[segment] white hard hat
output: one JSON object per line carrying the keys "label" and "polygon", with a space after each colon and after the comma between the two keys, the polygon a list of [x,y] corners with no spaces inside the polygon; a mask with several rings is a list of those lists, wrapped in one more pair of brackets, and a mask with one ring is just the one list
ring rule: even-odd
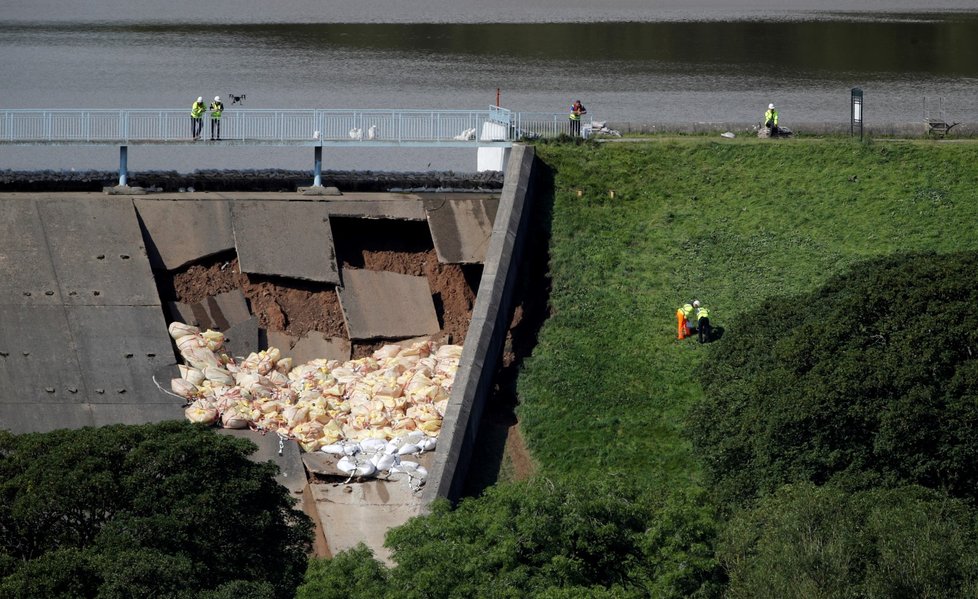
{"label": "white hard hat", "polygon": [[220,96],[215,96],[214,100],[218,102],[220,101]]}
{"label": "white hard hat", "polygon": [[693,302],[693,306],[695,307],[699,307],[700,306],[700,302],[698,300],[694,300]]}
{"label": "white hard hat", "polygon": [[197,100],[197,102],[201,102],[203,101],[202,97],[198,97]]}
{"label": "white hard hat", "polygon": [[775,107],[776,106],[772,103],[769,104],[769,109],[774,109]]}

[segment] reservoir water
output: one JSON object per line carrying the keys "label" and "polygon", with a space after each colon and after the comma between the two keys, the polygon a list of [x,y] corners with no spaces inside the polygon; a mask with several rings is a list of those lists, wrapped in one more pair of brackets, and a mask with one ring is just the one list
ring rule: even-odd
{"label": "reservoir water", "polygon": [[[593,118],[615,122],[758,122],[768,102],[778,103],[783,123],[849,122],[849,89],[857,85],[865,91],[866,123],[919,122],[923,117],[923,99],[943,97],[948,120],[978,123],[978,4],[973,0],[932,0],[924,10],[905,0],[603,0],[500,0],[490,3],[467,0],[296,0],[276,2],[237,0],[147,2],[112,0],[5,0],[0,12],[0,105],[6,108],[187,108],[195,97],[245,95],[246,108],[482,108],[494,102],[499,87],[503,106],[520,111],[563,112],[574,98],[583,100]],[[138,148],[129,151],[129,169],[266,168],[311,168],[311,151],[298,149],[196,148]],[[337,150],[326,153],[325,168],[391,170],[474,170],[474,151]],[[0,168],[116,168],[118,151],[112,148],[5,148],[0,149]]]}

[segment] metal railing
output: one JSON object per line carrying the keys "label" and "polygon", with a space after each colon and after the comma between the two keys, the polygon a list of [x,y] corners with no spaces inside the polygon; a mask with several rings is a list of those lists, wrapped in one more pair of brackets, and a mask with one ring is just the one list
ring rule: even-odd
{"label": "metal railing", "polygon": [[[384,145],[424,144],[447,145],[478,145],[513,141],[530,136],[554,136],[568,131],[566,115],[514,113],[504,108],[492,106],[485,110],[433,110],[399,109],[343,110],[333,109],[261,110],[226,110],[220,121],[220,136],[222,140],[285,145],[351,142]],[[192,141],[192,123],[188,110],[43,110],[15,109],[0,111],[0,143],[15,144],[114,144],[184,142]],[[202,138],[210,138],[210,114],[204,113]]]}
{"label": "metal railing", "polygon": [[[557,137],[562,134],[567,135],[571,133],[571,127],[568,113],[541,113],[521,112],[512,114],[512,126],[513,132],[512,136],[514,140]],[[583,117],[581,126],[588,126],[591,121],[590,117]]]}

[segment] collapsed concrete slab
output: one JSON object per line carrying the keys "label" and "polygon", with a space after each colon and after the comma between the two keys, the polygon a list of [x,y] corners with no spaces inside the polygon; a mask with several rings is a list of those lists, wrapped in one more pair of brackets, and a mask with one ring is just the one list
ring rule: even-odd
{"label": "collapsed concrete slab", "polygon": [[345,269],[343,273],[344,285],[337,290],[349,334],[351,339],[400,339],[437,333],[440,328],[427,278],[396,273],[353,269]]}
{"label": "collapsed concrete slab", "polygon": [[424,200],[425,212],[438,258],[440,263],[460,263],[467,264],[484,262],[499,201],[497,197],[461,198],[451,199],[429,198]]}
{"label": "collapsed concrete slab", "polygon": [[340,283],[327,205],[319,202],[244,201],[234,203],[231,210],[235,242],[241,272],[332,283]]}
{"label": "collapsed concrete slab", "polygon": [[261,463],[270,461],[279,467],[280,473],[275,479],[281,484],[287,488],[295,495],[300,495],[307,484],[305,470],[301,459],[298,445],[295,441],[282,439],[275,433],[263,434],[257,431],[228,429],[216,429],[222,434],[247,439],[256,444],[257,448],[256,453],[250,456],[253,461]]}
{"label": "collapsed concrete slab", "polygon": [[234,357],[246,357],[252,353],[260,350],[260,338],[258,318],[254,317],[238,323],[225,330],[225,349],[228,354]]}
{"label": "collapsed concrete slab", "polygon": [[173,318],[187,324],[198,327],[202,330],[211,329],[224,332],[234,325],[245,321],[251,318],[246,299],[241,289],[237,289],[209,297],[198,303],[192,304],[180,302],[169,302],[168,307]]}
{"label": "collapsed concrete slab", "polygon": [[276,347],[281,351],[283,356],[293,357],[293,363],[297,365],[305,363],[315,359],[333,359],[341,361],[350,360],[352,348],[348,339],[331,337],[316,331],[312,331],[300,337],[296,337],[280,332],[270,331],[266,334],[268,347]]}
{"label": "collapsed concrete slab", "polygon": [[226,200],[181,200],[135,199],[133,202],[146,233],[147,251],[153,269],[174,270],[200,259],[235,248],[229,205]]}

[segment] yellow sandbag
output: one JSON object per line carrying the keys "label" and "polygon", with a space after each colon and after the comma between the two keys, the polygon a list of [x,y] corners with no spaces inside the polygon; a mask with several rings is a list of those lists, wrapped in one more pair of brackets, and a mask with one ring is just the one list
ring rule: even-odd
{"label": "yellow sandbag", "polygon": [[192,405],[185,409],[185,416],[187,420],[193,423],[206,424],[212,424],[217,421],[218,415],[217,409],[210,407],[205,407],[197,405]]}
{"label": "yellow sandbag", "polygon": [[212,351],[217,352],[223,345],[225,341],[225,337],[223,333],[209,329],[200,334],[206,342],[206,347]]}

